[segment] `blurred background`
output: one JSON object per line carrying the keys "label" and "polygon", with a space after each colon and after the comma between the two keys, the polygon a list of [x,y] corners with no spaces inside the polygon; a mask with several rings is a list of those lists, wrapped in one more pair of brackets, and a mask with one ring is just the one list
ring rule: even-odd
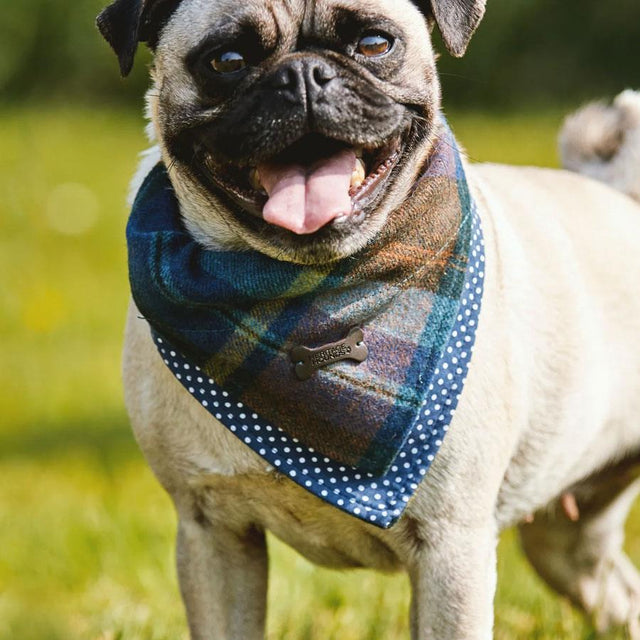
{"label": "blurred background", "polygon": [[[127,184],[144,146],[142,110],[149,55],[142,51],[133,74],[126,82],[118,77],[116,61],[92,25],[102,0],[4,0],[0,16],[0,527],[0,640],[135,640],[187,638],[173,564],[175,518],[170,502],[150,474],[132,439],[123,407],[119,370],[122,330],[128,295],[124,233]],[[627,87],[640,88],[640,3],[636,0],[490,0],[487,16],[463,61],[440,58],[446,109],[455,131],[473,159],[557,167],[555,136],[564,114],[585,99],[609,97]],[[407,638],[408,589],[404,577],[387,578],[364,572],[338,574],[314,568],[272,539],[269,639],[276,640],[370,640]],[[505,533],[501,545],[496,637],[500,640],[530,638],[549,640],[593,638],[592,628],[564,601],[547,591],[522,559],[513,532]],[[629,523],[628,551],[640,562],[640,512],[636,509]]]}
{"label": "blurred background", "polygon": [[[444,56],[441,62],[447,99],[451,105],[466,107],[477,106],[509,108],[572,104],[579,100],[616,92],[639,77],[638,56],[640,49],[640,10],[637,0],[562,0],[489,0],[487,15],[464,61],[453,61]],[[114,65],[92,27],[93,18],[106,2],[99,0],[22,0],[18,3],[3,2],[0,32],[0,96],[9,101],[29,99],[44,100],[59,98],[133,106],[138,105],[146,83],[145,65],[139,61],[133,77],[123,84],[114,71]]]}

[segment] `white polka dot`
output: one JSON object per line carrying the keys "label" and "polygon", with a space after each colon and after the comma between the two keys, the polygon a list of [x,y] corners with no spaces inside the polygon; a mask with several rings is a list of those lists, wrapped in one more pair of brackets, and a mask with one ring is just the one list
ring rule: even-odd
{"label": "white polka dot", "polygon": [[[412,428],[414,434],[406,433],[402,450],[398,452],[396,464],[392,464],[388,472],[380,477],[345,466],[337,466],[327,457],[319,458],[313,455],[314,449],[300,444],[299,440],[263,422],[257,413],[253,413],[251,425],[247,424],[247,414],[243,404],[218,387],[214,380],[205,376],[197,377],[198,388],[189,374],[184,381],[179,371],[202,370],[187,362],[175,351],[159,347],[161,354],[168,352],[174,361],[164,363],[173,368],[175,377],[194,394],[197,387],[200,395],[214,398],[219,394],[229,401],[224,403],[228,413],[224,417],[209,407],[207,400],[199,398],[201,404],[259,454],[266,458],[271,468],[279,468],[294,481],[330,502],[366,520],[388,526],[401,512],[418,486],[417,481],[425,477],[452,419],[469,364],[480,305],[480,298],[484,273],[480,266],[484,262],[482,234],[475,232],[477,245],[472,250],[473,260],[467,269],[472,279],[464,283],[464,291],[449,341],[437,365],[427,379],[432,378],[422,389],[426,396],[419,401],[420,416]],[[377,490],[379,485],[385,487],[386,498]],[[261,445],[265,440],[270,443],[268,449]],[[425,424],[429,424],[429,432],[425,433]],[[323,487],[327,484],[331,485],[330,491]],[[212,402],[214,407],[219,407],[219,402]],[[158,338],[157,345],[164,344]],[[296,458],[290,455],[294,450]]]}

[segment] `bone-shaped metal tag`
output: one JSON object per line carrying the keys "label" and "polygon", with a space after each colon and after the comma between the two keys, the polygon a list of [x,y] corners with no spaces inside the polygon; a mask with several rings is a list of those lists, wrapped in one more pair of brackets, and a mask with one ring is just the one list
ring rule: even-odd
{"label": "bone-shaped metal tag", "polygon": [[329,365],[346,360],[351,360],[361,363],[368,359],[368,348],[364,342],[364,334],[361,328],[356,327],[351,330],[345,339],[328,345],[313,349],[302,346],[295,347],[291,352],[291,359],[295,364],[295,371],[299,380],[305,381],[311,378],[315,372]]}

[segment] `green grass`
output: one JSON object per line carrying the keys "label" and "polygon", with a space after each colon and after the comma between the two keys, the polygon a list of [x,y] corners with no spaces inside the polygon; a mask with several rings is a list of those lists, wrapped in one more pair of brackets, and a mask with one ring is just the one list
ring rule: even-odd
{"label": "green grass", "polygon": [[[34,108],[0,112],[0,342],[0,618],[0,638],[10,640],[153,640],[186,638],[186,627],[173,566],[174,513],[169,501],[150,474],[131,437],[122,405],[119,370],[121,336],[127,298],[124,235],[126,186],[144,142],[141,120],[130,114],[78,108],[41,111]],[[390,640],[407,638],[408,587],[403,576],[383,577],[370,572],[338,573],[315,568],[273,539],[269,629],[270,640]],[[512,532],[506,532],[501,543],[496,636],[499,640],[590,639],[593,631],[569,605],[546,589],[523,560]],[[454,128],[473,159],[555,165],[555,134],[560,118],[554,113],[537,116],[452,115]],[[631,556],[640,561],[640,513],[636,510],[629,523]]]}

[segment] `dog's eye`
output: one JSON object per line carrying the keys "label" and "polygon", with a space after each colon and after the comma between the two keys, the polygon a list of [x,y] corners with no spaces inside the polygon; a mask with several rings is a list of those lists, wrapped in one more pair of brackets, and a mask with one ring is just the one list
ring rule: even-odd
{"label": "dog's eye", "polygon": [[243,55],[235,51],[226,51],[218,54],[210,60],[211,67],[218,73],[223,74],[231,74],[240,71],[246,67],[246,61]]}
{"label": "dog's eye", "polygon": [[378,33],[370,33],[360,39],[357,46],[357,52],[366,57],[378,57],[389,53],[393,45],[393,41],[391,37]]}

